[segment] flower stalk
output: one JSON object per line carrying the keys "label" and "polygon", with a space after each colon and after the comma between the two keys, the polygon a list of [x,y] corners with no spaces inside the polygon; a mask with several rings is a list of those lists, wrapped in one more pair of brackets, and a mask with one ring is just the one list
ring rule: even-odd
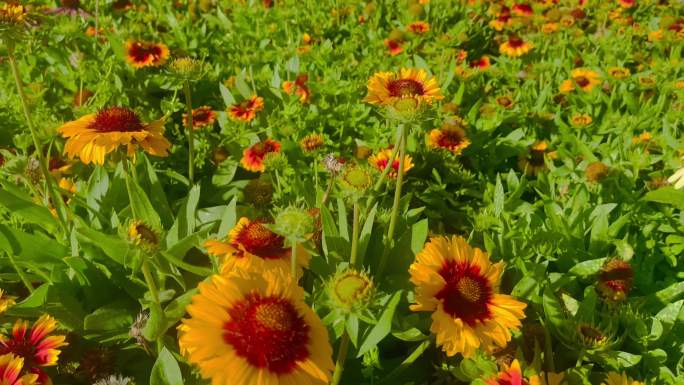
{"label": "flower stalk", "polygon": [[335,364],[335,369],[333,375],[333,379],[330,385],[339,385],[341,380],[345,364],[346,359],[348,352],[350,339],[346,331],[345,331],[341,339],[339,348]]}
{"label": "flower stalk", "polygon": [[65,235],[68,233],[66,210],[60,194],[48,168],[46,158],[42,151],[42,147],[39,142],[37,133],[32,121],[28,105],[28,101],[23,89],[24,87],[14,53],[14,47],[12,43],[7,42],[8,57],[10,65],[22,106],[26,123],[29,129],[38,159],[41,171],[45,180],[47,193],[57,212],[58,220]]}
{"label": "flower stalk", "polygon": [[[393,204],[390,216],[390,222],[388,227],[387,240],[388,244],[392,244],[398,218],[399,214],[399,206],[401,197],[404,171],[404,163],[406,152],[406,137],[407,135],[406,128],[403,124],[400,128],[399,162]],[[387,260],[389,253],[389,247],[386,247],[381,257],[378,267],[378,276],[382,276]],[[390,165],[395,158],[393,154],[388,163]]]}
{"label": "flower stalk", "polygon": [[185,79],[184,84],[184,92],[186,101],[187,119],[187,126],[186,128],[188,144],[188,168],[189,186],[191,189],[194,184],[194,140],[193,117],[190,81]]}

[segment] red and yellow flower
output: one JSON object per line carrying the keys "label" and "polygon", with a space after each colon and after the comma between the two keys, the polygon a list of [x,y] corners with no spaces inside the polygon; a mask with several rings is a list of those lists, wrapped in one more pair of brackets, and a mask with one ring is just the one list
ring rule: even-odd
{"label": "red and yellow flower", "polygon": [[184,320],[179,329],[179,341],[180,349],[190,362],[198,367],[202,378],[211,380],[211,385],[292,385],[297,384],[324,385],[329,383],[334,365],[327,330],[318,317],[304,302],[304,292],[291,277],[271,271],[245,271],[228,276],[216,275],[198,285],[199,293],[193,297],[192,302],[187,308],[190,318]]}
{"label": "red and yellow flower", "polygon": [[[368,162],[375,168],[381,172],[385,169],[392,155],[392,148],[388,148],[380,151],[372,155],[368,158]],[[400,163],[400,161],[398,153],[392,161],[388,175],[391,178],[396,178],[398,174]],[[412,162],[412,159],[409,155],[405,155],[403,165],[403,172],[406,173],[415,166]]]}
{"label": "red and yellow flower", "polygon": [[33,373],[21,375],[24,365],[24,360],[22,357],[18,357],[11,353],[0,356],[0,384],[5,385],[31,385],[35,384],[38,378],[38,375]]}
{"label": "red and yellow flower", "polygon": [[385,39],[383,44],[387,47],[388,51],[391,56],[395,56],[403,52],[403,46],[402,48],[403,41],[399,40],[391,39]]}
{"label": "red and yellow flower", "polygon": [[13,297],[8,296],[1,288],[0,291],[0,315],[4,313],[7,309],[15,305],[15,301]]}
{"label": "red and yellow flower", "polygon": [[64,335],[50,335],[57,327],[57,321],[49,315],[43,315],[37,320],[29,331],[29,321],[17,320],[14,325],[11,336],[0,336],[0,355],[11,354],[20,357],[24,360],[24,371],[30,373],[37,374],[37,384],[52,384],[46,373],[42,371],[41,367],[53,366],[57,364],[58,359],[60,352],[59,348],[67,345]]}
{"label": "red and yellow flower", "polygon": [[520,365],[516,358],[510,365],[503,365],[503,370],[493,377],[485,381],[487,385],[530,385],[526,379],[523,376]]}
{"label": "red and yellow flower", "polygon": [[485,55],[484,55],[479,59],[470,61],[469,66],[472,68],[476,68],[481,70],[485,70],[491,66],[491,62],[489,56]]}
{"label": "red and yellow flower", "polygon": [[616,372],[609,372],[606,377],[605,381],[600,385],[644,385],[644,382],[636,381],[631,379],[624,373],[621,374]]}
{"label": "red and yellow flower", "polygon": [[169,49],[164,43],[153,43],[138,41],[128,41],[126,44],[126,58],[130,65],[137,69],[148,67],[157,67],[163,65],[167,60],[169,56]]}
{"label": "red and yellow flower", "polygon": [[506,41],[500,44],[499,49],[501,53],[506,55],[510,57],[518,57],[523,55],[527,53],[534,48],[531,43],[527,42],[517,35],[511,34]]}
{"label": "red and yellow flower", "polygon": [[307,85],[308,75],[304,74],[300,74],[294,81],[283,81],[283,90],[288,94],[294,94],[300,97],[299,98],[300,102],[305,103],[309,101],[310,97],[310,91]]}
{"label": "red and yellow flower", "polygon": [[407,30],[414,33],[419,34],[423,34],[429,32],[430,28],[430,24],[424,21],[417,21],[411,23],[407,26]]}
{"label": "red and yellow flower", "polygon": [[[197,130],[203,127],[213,125],[216,119],[216,114],[211,107],[207,106],[202,106],[192,110],[192,121],[193,129]],[[186,128],[188,124],[188,115],[186,112],[183,116],[183,124]]]}
{"label": "red and yellow flower", "polygon": [[600,83],[599,74],[595,71],[579,68],[577,69],[573,69],[571,73],[571,79],[564,80],[561,84],[560,88],[560,92],[564,93],[568,93],[574,90],[578,87],[585,92],[591,92],[594,87]]}
{"label": "red and yellow flower", "polygon": [[545,140],[541,140],[534,143],[528,150],[527,154],[521,155],[518,161],[518,166],[521,171],[525,172],[526,175],[535,176],[540,172],[546,169],[546,158],[555,159],[558,154],[554,151],[549,151],[548,144]]}
{"label": "red and yellow flower", "polygon": [[470,138],[468,138],[464,129],[468,124],[463,120],[458,117],[445,121],[441,128],[431,130],[428,137],[427,144],[428,147],[434,149],[440,149],[448,151],[455,155],[459,155],[466,148],[471,144]]}
{"label": "red and yellow flower", "polygon": [[263,98],[255,95],[250,98],[239,103],[234,104],[228,108],[228,114],[233,120],[238,121],[248,122],[252,120],[256,117],[256,113],[264,109],[264,102]]}
{"label": "red and yellow flower", "polygon": [[272,153],[279,153],[281,149],[281,144],[277,141],[270,139],[266,139],[266,140],[258,142],[247,148],[243,152],[243,156],[240,162],[245,169],[255,172],[265,172],[265,167],[264,160],[267,154]]}
{"label": "red and yellow flower", "polygon": [[163,134],[163,128],[164,120],[158,120],[148,124],[142,123],[136,112],[124,107],[107,107],[94,114],[89,114],[61,126],[58,130],[63,137],[67,138],[64,150],[69,158],[79,157],[83,163],[88,164],[92,162],[99,165],[104,164],[105,156],[121,146],[125,146],[127,154],[132,157],[139,146],[148,153],[157,156],[167,156],[170,144]]}
{"label": "red and yellow flower", "polygon": [[450,239],[446,237],[433,237],[425,246],[409,269],[412,283],[416,286],[415,297],[415,304],[411,305],[411,311],[432,311],[432,321],[431,330],[436,336],[437,344],[450,356],[460,353],[467,357],[472,357],[479,348],[489,353],[497,347],[505,347],[511,338],[511,330],[518,330],[521,326],[520,319],[525,317],[524,311],[526,304],[518,301],[509,295],[499,294],[499,285],[504,266],[503,262],[491,263],[487,254],[478,248],[471,247],[463,238],[454,236]]}
{"label": "red and yellow flower", "polygon": [[398,73],[388,72],[380,72],[373,75],[368,82],[368,94],[363,101],[373,104],[382,105],[394,105],[399,101],[403,99],[413,99],[419,104],[425,103],[430,105],[433,101],[443,99],[440,88],[435,78],[428,75],[427,72],[421,69],[401,69]]}
{"label": "red and yellow flower", "polygon": [[[246,217],[242,217],[224,240],[210,239],[204,244],[209,254],[222,258],[221,272],[225,274],[237,269],[245,269],[254,268],[260,271],[275,269],[280,270],[287,275],[290,270],[292,248],[286,246],[285,238],[273,232],[266,227],[267,222],[256,220],[250,220]],[[297,255],[297,263],[300,270],[308,266],[310,255],[302,246],[298,244]]]}

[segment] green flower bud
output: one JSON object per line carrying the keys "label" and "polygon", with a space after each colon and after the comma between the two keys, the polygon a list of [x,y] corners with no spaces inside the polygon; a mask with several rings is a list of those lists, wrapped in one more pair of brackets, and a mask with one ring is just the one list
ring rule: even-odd
{"label": "green flower bud", "polygon": [[344,312],[359,312],[368,307],[372,301],[374,293],[374,286],[371,278],[364,272],[351,269],[345,271],[339,272],[328,282],[326,290],[331,301],[331,306]]}
{"label": "green flower bud", "polygon": [[309,214],[307,210],[293,206],[289,206],[278,213],[275,219],[275,223],[271,226],[271,230],[284,237],[299,242],[305,242],[314,231],[314,218]]}

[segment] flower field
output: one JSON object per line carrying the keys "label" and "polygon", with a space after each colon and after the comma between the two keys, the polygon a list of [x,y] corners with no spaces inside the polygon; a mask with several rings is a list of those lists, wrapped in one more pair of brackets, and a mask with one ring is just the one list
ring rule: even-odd
{"label": "flower field", "polygon": [[680,0],[367,0],[89,0],[0,1],[0,385],[581,385],[684,384],[684,61],[684,2]]}

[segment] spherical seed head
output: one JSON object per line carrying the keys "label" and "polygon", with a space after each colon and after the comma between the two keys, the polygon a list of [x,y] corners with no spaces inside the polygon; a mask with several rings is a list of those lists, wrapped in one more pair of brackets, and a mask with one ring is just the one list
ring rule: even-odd
{"label": "spherical seed head", "polygon": [[370,170],[365,167],[357,165],[351,165],[345,168],[340,180],[341,187],[354,193],[363,192],[372,186],[372,179]]}
{"label": "spherical seed head", "polygon": [[269,152],[264,156],[264,160],[263,160],[266,170],[271,170],[282,171],[287,167],[288,163],[286,156],[280,152]]}
{"label": "spherical seed head", "polygon": [[205,72],[205,67],[204,63],[192,58],[187,57],[183,57],[174,59],[169,66],[169,71],[174,75],[179,78],[186,80],[199,80],[204,76]]}
{"label": "spherical seed head", "polygon": [[344,163],[339,160],[340,159],[331,153],[324,156],[323,163],[327,171],[333,174],[338,174],[344,167]]}
{"label": "spherical seed head", "polygon": [[363,310],[369,305],[373,297],[374,287],[372,280],[365,272],[352,269],[341,272],[338,272],[328,284],[327,289],[331,302],[333,306],[347,312]]}
{"label": "spherical seed head", "polygon": [[273,231],[286,238],[293,239],[299,242],[306,241],[310,235],[314,230],[314,218],[304,209],[293,206],[289,206],[278,213],[275,218],[275,222],[272,228]]}
{"label": "spherical seed head", "polygon": [[273,196],[274,188],[270,180],[262,177],[261,178],[253,179],[249,181],[243,192],[244,197],[247,202],[257,207],[262,207],[270,204]]}

